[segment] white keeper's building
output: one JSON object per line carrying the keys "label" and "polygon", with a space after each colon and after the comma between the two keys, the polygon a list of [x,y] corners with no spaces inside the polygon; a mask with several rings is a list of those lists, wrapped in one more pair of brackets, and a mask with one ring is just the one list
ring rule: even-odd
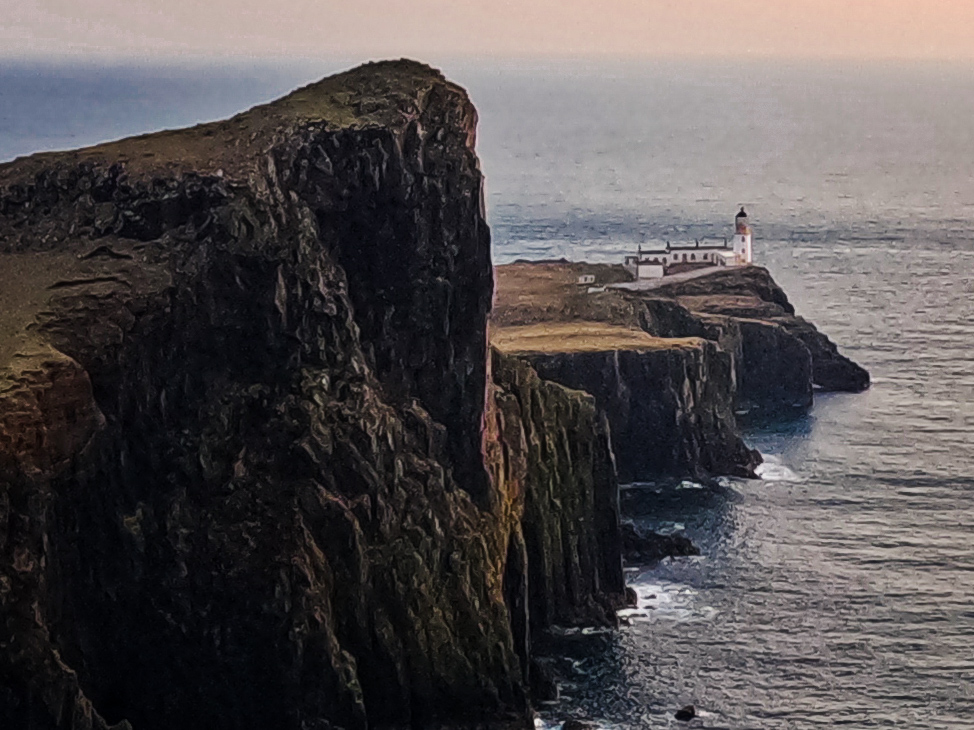
{"label": "white keeper's building", "polygon": [[752,263],[752,235],[745,210],[742,206],[735,219],[735,231],[732,241],[725,238],[721,241],[697,240],[691,243],[672,244],[667,241],[665,246],[652,250],[643,250],[641,245],[637,255],[625,257],[625,268],[638,279],[657,278],[702,268],[744,266]]}

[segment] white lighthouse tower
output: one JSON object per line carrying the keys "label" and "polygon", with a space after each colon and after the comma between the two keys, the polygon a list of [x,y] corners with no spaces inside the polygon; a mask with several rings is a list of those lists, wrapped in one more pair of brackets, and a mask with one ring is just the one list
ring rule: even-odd
{"label": "white lighthouse tower", "polygon": [[743,206],[735,218],[735,233],[733,241],[733,248],[737,265],[744,265],[752,263],[752,235],[748,223],[748,218]]}

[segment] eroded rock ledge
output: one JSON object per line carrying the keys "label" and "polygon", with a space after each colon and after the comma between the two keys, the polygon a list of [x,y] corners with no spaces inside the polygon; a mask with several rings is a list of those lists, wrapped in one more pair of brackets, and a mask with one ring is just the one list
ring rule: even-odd
{"label": "eroded rock ledge", "polygon": [[754,477],[753,469],[760,461],[759,455],[746,447],[736,430],[733,403],[735,389],[732,357],[715,343],[701,337],[655,338],[642,331],[600,323],[574,321],[504,328],[494,331],[493,342],[500,350],[529,362],[542,377],[592,394],[610,424],[619,479],[623,484],[665,476],[675,477],[694,476],[703,478],[724,474]]}
{"label": "eroded rock ledge", "polygon": [[739,327],[741,332],[741,378],[739,398],[743,406],[765,411],[807,408],[811,403],[811,386],[827,391],[861,392],[870,386],[870,378],[866,370],[839,352],[837,346],[811,323],[796,314],[785,293],[774,281],[766,269],[756,266],[718,272],[709,276],[668,284],[654,293],[671,298],[706,324],[716,317]]}
{"label": "eroded rock ledge", "polygon": [[71,152],[39,155],[0,166],[0,640],[0,726],[44,728],[356,728],[492,721],[526,724],[530,633],[554,622],[607,622],[622,596],[617,487],[606,425],[589,396],[540,380],[527,364],[496,358],[491,378],[486,328],[493,281],[481,175],[474,149],[476,114],[465,93],[427,66],[405,61],[356,68],[229,120]]}

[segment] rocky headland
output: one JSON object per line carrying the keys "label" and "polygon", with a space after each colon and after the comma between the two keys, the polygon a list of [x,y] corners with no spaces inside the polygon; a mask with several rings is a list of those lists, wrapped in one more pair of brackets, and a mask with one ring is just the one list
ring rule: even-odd
{"label": "rocky headland", "polygon": [[[499,724],[529,726],[531,686],[545,681],[532,658],[533,636],[556,625],[611,625],[624,596],[618,481],[661,475],[751,474],[758,457],[741,442],[733,417],[742,404],[805,405],[813,384],[854,389],[856,371],[815,328],[796,317],[765,271],[747,270],[721,290],[589,293],[575,284],[580,265],[520,265],[497,269],[498,297],[489,327],[494,278],[475,140],[477,116],[465,92],[422,63],[403,61],[365,65],[228,120],[0,164],[0,727],[162,730],[177,727],[314,729]],[[615,267],[595,267],[608,282],[626,280]]]}
{"label": "rocky headland", "polygon": [[399,61],[360,67],[228,120],[77,151],[33,156],[0,166],[0,633],[0,726],[43,728],[307,728],[432,725],[442,722],[527,722],[530,632],[558,623],[609,623],[623,596],[617,485],[605,422],[590,396],[539,379],[526,364],[495,355],[492,372],[486,337],[492,287],[489,231],[483,215],[483,179],[474,149],[477,116],[465,92],[425,65]]}
{"label": "rocky headland", "polygon": [[631,275],[621,266],[560,262],[518,262],[496,267],[496,295],[491,317],[491,341],[504,352],[529,360],[541,376],[593,394],[610,424],[621,482],[649,480],[662,476],[733,474],[750,476],[761,457],[742,443],[737,429],[738,414],[748,418],[795,415],[811,407],[814,390],[859,392],[869,386],[869,373],[839,353],[836,345],[796,312],[767,270],[758,266],[724,269],[696,278],[663,282],[651,289],[634,289]]}

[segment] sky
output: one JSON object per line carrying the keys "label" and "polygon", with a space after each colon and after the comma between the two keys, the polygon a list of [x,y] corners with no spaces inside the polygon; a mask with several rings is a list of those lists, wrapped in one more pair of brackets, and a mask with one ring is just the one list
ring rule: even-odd
{"label": "sky", "polygon": [[8,57],[52,57],[66,55],[140,57],[342,57],[375,58],[409,56],[427,60],[462,57],[492,58],[545,57],[746,57],[894,59],[974,59],[974,0],[483,0],[137,0],[0,0],[0,55]]}

